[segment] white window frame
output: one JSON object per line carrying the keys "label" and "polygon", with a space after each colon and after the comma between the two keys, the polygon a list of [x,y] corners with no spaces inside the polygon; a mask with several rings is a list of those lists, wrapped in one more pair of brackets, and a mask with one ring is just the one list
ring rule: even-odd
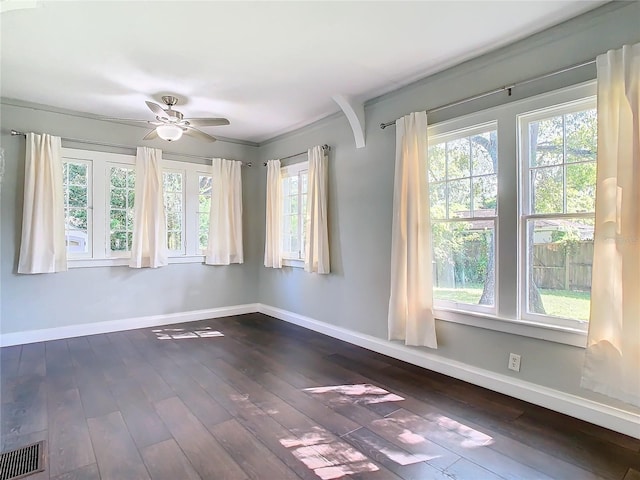
{"label": "white window frame", "polygon": [[[181,233],[181,244],[179,250],[168,250],[168,257],[177,257],[186,255],[186,217],[186,180],[187,176],[185,168],[169,168],[164,165],[162,169],[163,177],[163,184],[164,182],[164,173],[172,174],[180,174],[182,178],[182,196],[181,200],[182,208],[181,213],[181,224],[182,228]],[[167,248],[169,248],[168,243],[168,212],[165,204],[165,217],[167,225]],[[163,198],[164,196],[164,188],[163,190]]]}
{"label": "white window frame", "polygon": [[522,190],[519,154],[519,137],[518,116],[551,107],[594,97],[596,93],[596,81],[588,82],[532,97],[428,126],[428,138],[432,138],[486,123],[497,122],[498,140],[498,213],[496,229],[496,270],[495,313],[479,312],[435,305],[434,314],[440,320],[561,343],[585,348],[586,344],[587,325],[568,325],[558,322],[552,324],[533,320],[521,314],[523,262],[521,223],[521,200]]}
{"label": "white window frame", "polygon": [[[88,180],[88,186],[91,193],[88,198],[88,223],[94,227],[89,234],[91,241],[89,249],[93,256],[85,255],[81,257],[74,255],[68,257],[68,268],[118,266],[129,265],[130,252],[123,255],[110,251],[108,220],[110,202],[109,193],[109,167],[114,166],[124,166],[135,169],[135,155],[119,154],[62,147],[62,161],[76,162],[81,161],[90,164],[91,174]],[[197,216],[199,187],[198,182],[198,175],[212,176],[212,165],[161,159],[162,170],[183,172],[183,252],[169,252],[169,263],[204,263],[204,256],[199,247]]]}
{"label": "white window frame", "polygon": [[[93,187],[92,183],[93,173],[93,162],[85,158],[79,158],[68,156],[62,156],[62,163],[72,163],[85,165],[87,169],[87,181],[86,185],[87,191],[87,203],[86,207],[87,213],[87,252],[68,252],[67,255],[69,259],[81,259],[92,258],[93,254]],[[69,208],[66,202],[65,204],[65,210]],[[65,226],[65,236],[67,231]]]}
{"label": "white window frame", "polygon": [[[95,217],[98,223],[104,224],[104,239],[105,243],[104,250],[104,257],[111,259],[129,259],[131,255],[131,251],[115,251],[111,250],[110,228],[107,226],[109,222],[111,205],[110,200],[110,171],[112,167],[133,169],[135,175],[135,156],[131,164],[128,158],[122,158],[121,161],[109,160],[104,163],[104,180],[102,181],[105,193],[104,200],[104,219],[100,222],[100,216],[96,215]],[[94,177],[94,186],[99,180],[99,174]],[[99,256],[103,249],[98,250],[94,250]],[[135,186],[134,191],[135,194]]]}
{"label": "white window frame", "polygon": [[[447,131],[446,133],[429,135],[428,144],[429,146],[472,136],[476,134],[497,130],[497,121],[484,122],[464,128]],[[498,269],[494,267],[494,305],[478,305],[451,301],[434,299],[434,308],[442,309],[475,312],[496,315],[497,311],[498,297]],[[497,224],[499,212],[499,206],[496,199],[496,212],[495,216],[487,217],[451,217],[440,219],[431,218],[431,223],[464,222],[469,222],[481,220],[485,221],[492,220],[494,227],[494,261],[497,267],[498,253],[497,230]],[[475,178],[485,175],[474,175],[471,171],[469,177],[462,177],[462,179]],[[471,201],[473,201],[473,191],[470,190]],[[500,145],[500,140],[498,134],[498,150]],[[446,179],[444,183],[458,179],[450,180]],[[498,155],[498,171],[500,161]],[[495,178],[499,178],[497,170]],[[448,196],[445,202],[449,202]],[[498,188],[499,190],[499,182],[497,181]],[[437,131],[435,128],[432,132]]]}
{"label": "white window frame", "polygon": [[[520,172],[521,192],[519,201],[520,205],[520,248],[522,253],[520,257],[520,306],[521,318],[540,324],[557,325],[584,331],[588,330],[588,321],[558,317],[542,314],[527,312],[529,288],[528,261],[528,245],[527,220],[540,220],[565,216],[571,218],[595,218],[595,213],[578,213],[566,214],[562,212],[556,213],[532,213],[532,205],[529,158],[530,139],[528,129],[530,123],[553,117],[597,108],[597,99],[594,95],[577,100],[558,104],[518,115]],[[565,193],[562,201],[566,205],[567,198]],[[557,166],[565,166],[564,162]]]}
{"label": "white window frame", "polygon": [[[194,222],[188,222],[194,229],[190,237],[194,239],[195,245],[195,250],[197,255],[205,255],[205,248],[200,248],[199,226],[200,214],[205,212],[200,212],[199,205],[200,190],[199,185],[199,176],[207,176],[212,178],[212,173],[210,167],[207,171],[204,165],[199,165],[200,168],[195,172],[195,207]],[[193,198],[193,194],[188,197],[189,198]]]}
{"label": "white window frame", "polygon": [[[306,212],[301,211],[302,209],[302,203],[300,200],[300,189],[298,194],[299,199],[298,203],[299,207],[299,220],[300,242],[300,247],[298,258],[289,256],[285,256],[285,252],[282,251],[282,243],[280,246],[283,266],[287,266],[299,268],[304,268],[304,255],[303,234],[304,222],[306,222]],[[298,176],[298,182],[299,188],[301,188],[302,183],[301,178],[301,174],[308,171],[309,164],[308,161],[301,162],[281,167],[280,172],[281,181],[290,177]],[[283,204],[279,206],[282,212],[284,208]],[[284,194],[283,196],[283,201],[284,203]]]}

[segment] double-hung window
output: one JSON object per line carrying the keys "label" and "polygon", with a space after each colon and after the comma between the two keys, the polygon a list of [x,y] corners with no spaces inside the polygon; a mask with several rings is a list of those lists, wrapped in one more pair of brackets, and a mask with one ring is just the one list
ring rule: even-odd
{"label": "double-hung window", "polygon": [[304,259],[304,251],[306,235],[306,216],[308,173],[308,161],[281,168],[282,196],[282,239],[281,252],[284,265],[299,265]]}
{"label": "double-hung window", "polygon": [[[62,148],[66,245],[70,267],[126,265],[131,254],[134,223],[135,191],[135,156]],[[207,245],[212,179],[210,166],[185,162],[172,161],[162,159],[161,164],[163,172],[163,196],[167,233],[166,239],[170,263],[202,261],[203,251]]]}
{"label": "double-hung window", "polygon": [[521,234],[523,258],[523,284],[522,307],[523,317],[539,321],[571,326],[589,320],[589,307],[593,250],[596,172],[597,120],[595,99],[581,101],[552,107],[520,116],[521,167],[523,190],[522,197]]}
{"label": "double-hung window", "polygon": [[495,268],[497,201],[498,138],[495,123],[490,123],[432,138],[429,142],[428,159],[428,176],[430,195],[433,266],[434,300],[440,307],[454,307],[470,310],[495,310]]}

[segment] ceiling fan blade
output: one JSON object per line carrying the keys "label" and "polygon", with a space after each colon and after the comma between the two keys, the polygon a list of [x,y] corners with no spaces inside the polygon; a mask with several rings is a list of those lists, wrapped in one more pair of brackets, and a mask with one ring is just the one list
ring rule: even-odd
{"label": "ceiling fan blade", "polygon": [[152,140],[158,138],[158,135],[156,130],[155,129],[151,131],[144,137],[143,136],[143,140]]}
{"label": "ceiling fan blade", "polygon": [[197,129],[190,126],[189,126],[184,133],[186,135],[192,136],[192,137],[209,142],[214,142],[218,139],[205,133]]}
{"label": "ceiling fan blade", "polygon": [[188,118],[183,120],[187,122],[192,126],[196,127],[217,126],[229,125],[230,123],[228,119],[224,118]]}
{"label": "ceiling fan blade", "polygon": [[162,117],[166,117],[167,116],[165,110],[159,105],[153,102],[147,101],[145,103],[152,112],[158,116]]}
{"label": "ceiling fan blade", "polygon": [[156,121],[143,120],[137,119],[133,119],[118,117],[100,117],[100,120],[119,122],[136,123],[148,125],[159,125],[160,123]]}

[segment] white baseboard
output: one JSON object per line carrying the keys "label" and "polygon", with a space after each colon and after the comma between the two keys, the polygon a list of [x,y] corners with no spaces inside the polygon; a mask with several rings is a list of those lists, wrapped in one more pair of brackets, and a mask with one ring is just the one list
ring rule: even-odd
{"label": "white baseboard", "polygon": [[251,313],[258,312],[258,304],[248,304],[164,314],[109,321],[66,326],[44,329],[0,334],[0,346],[9,346],[90,335],[172,324]]}
{"label": "white baseboard", "polygon": [[567,393],[476,367],[429,353],[423,349],[418,350],[407,346],[350,330],[277,308],[258,303],[258,311],[265,314],[327,335],[412,364],[419,366],[498,392],[616,431],[640,439],[640,415]]}

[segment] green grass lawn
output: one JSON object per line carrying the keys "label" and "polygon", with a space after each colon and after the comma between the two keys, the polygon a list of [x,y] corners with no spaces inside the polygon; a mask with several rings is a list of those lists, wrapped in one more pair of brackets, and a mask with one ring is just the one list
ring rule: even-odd
{"label": "green grass lawn", "polygon": [[[540,292],[545,310],[548,315],[581,320],[588,321],[590,310],[590,293],[573,291],[540,289]],[[454,301],[462,303],[474,304],[478,304],[482,293],[482,286],[475,286],[468,288],[434,288],[434,299]]]}

